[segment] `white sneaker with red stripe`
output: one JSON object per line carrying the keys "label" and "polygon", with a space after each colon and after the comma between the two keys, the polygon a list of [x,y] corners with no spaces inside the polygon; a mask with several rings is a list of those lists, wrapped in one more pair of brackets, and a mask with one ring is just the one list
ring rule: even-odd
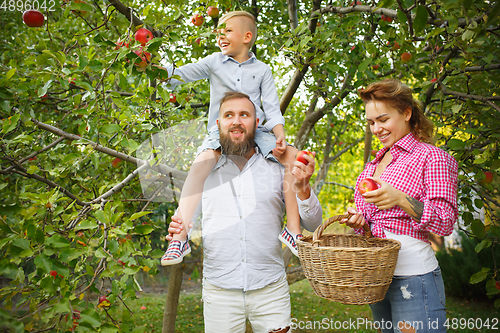
{"label": "white sneaker with red stripe", "polygon": [[191,249],[188,240],[184,241],[172,240],[169,245],[166,251],[161,259],[161,266],[173,265],[182,262],[184,256],[190,253]]}
{"label": "white sneaker with red stripe", "polygon": [[298,257],[298,253],[296,240],[299,238],[303,238],[303,234],[296,234],[292,233],[285,227],[279,236],[279,240],[287,246],[291,251],[294,255]]}

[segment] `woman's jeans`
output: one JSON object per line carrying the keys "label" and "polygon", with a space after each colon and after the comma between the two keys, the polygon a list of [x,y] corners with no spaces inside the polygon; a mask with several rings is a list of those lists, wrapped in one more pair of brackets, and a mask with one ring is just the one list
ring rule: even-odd
{"label": "woman's jeans", "polygon": [[370,305],[374,319],[374,328],[380,328],[383,333],[402,332],[397,326],[404,328],[414,328],[416,332],[446,332],[444,325],[446,320],[445,297],[444,284],[439,266],[433,271],[423,275],[407,276],[394,276],[393,280],[383,301]]}

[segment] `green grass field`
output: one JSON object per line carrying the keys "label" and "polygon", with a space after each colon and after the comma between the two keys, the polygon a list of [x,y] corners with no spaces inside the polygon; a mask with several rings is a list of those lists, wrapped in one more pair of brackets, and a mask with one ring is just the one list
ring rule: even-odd
{"label": "green grass field", "polygon": [[[329,301],[315,296],[307,280],[303,280],[290,286],[292,305],[292,321],[295,328],[294,332],[306,333],[321,332],[376,332],[369,327],[372,318],[369,306],[345,305]],[[447,298],[447,315],[449,322],[449,332],[500,332],[499,311],[490,304],[465,301],[459,299]],[[145,327],[145,332],[161,332],[163,311],[166,296],[162,295],[143,294],[128,306],[134,311],[133,318],[137,326]],[[200,290],[183,293],[180,300],[176,324],[176,331],[184,333],[198,333],[203,332],[203,309]],[[146,310],[140,310],[143,305]],[[249,327],[246,332],[252,332]]]}

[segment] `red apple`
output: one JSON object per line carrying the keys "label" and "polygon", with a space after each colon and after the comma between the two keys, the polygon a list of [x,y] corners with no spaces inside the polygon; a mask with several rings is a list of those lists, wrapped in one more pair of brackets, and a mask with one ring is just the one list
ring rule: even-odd
{"label": "red apple", "polygon": [[112,162],[112,166],[115,168],[117,168],[119,164],[122,160],[119,158],[115,158]]}
{"label": "red apple", "polygon": [[141,309],[142,310],[146,310],[147,308],[145,306],[141,306],[140,310]]}
{"label": "red apple", "polygon": [[496,281],[495,284],[496,289],[500,290],[500,281]]}
{"label": "red apple", "polygon": [[53,270],[51,270],[49,274],[55,279],[57,275],[57,271]]}
{"label": "red apple", "polygon": [[169,96],[170,96],[169,102],[172,103],[176,103],[176,95],[172,93],[171,92]]}
{"label": "red apple", "polygon": [[493,181],[493,173],[489,171],[484,172],[484,174],[485,177],[481,182],[485,184],[491,184]]}
{"label": "red apple", "polygon": [[25,24],[30,27],[39,27],[43,26],[45,20],[43,14],[37,10],[28,10],[23,13],[22,18]]}
{"label": "red apple", "polygon": [[121,41],[119,38],[116,44],[115,50],[117,50],[122,47],[126,47],[127,48],[129,47],[129,43],[125,43],[125,41]]}
{"label": "red apple", "polygon": [[151,59],[151,53],[147,52],[143,52],[142,47],[138,50],[135,50],[134,53],[141,58],[142,61],[138,63],[134,64],[138,67],[138,71],[143,71],[147,66]]}
{"label": "red apple", "polygon": [[362,5],[362,2],[358,0],[356,2],[352,1],[354,2],[351,2],[350,6],[354,6],[355,2],[357,6],[358,5]]}
{"label": "red apple", "polygon": [[398,50],[400,47],[401,46],[397,43],[399,42],[395,42],[392,48],[394,50]]}
{"label": "red apple", "polygon": [[215,7],[211,6],[210,5],[207,9],[207,15],[213,18],[214,18],[218,17],[219,13],[219,9]]}
{"label": "red apple", "polygon": [[199,46],[201,43],[201,38],[197,38],[195,41],[195,43]]}
{"label": "red apple", "polygon": [[296,160],[306,165],[310,164],[308,163],[310,162],[306,160],[303,155],[307,155],[306,154],[312,157],[313,159],[315,156],[315,152],[306,151],[302,150],[303,151],[299,151],[296,156]]}
{"label": "red apple", "polygon": [[373,65],[372,67],[375,71],[376,70],[379,68],[379,64],[375,64],[377,65]]}
{"label": "red apple", "polygon": [[[81,16],[85,16],[89,13],[87,11],[73,10],[70,11],[74,14],[80,14]],[[82,3],[86,4],[86,2],[81,0],[74,0],[74,3]]]}
{"label": "red apple", "polygon": [[99,301],[98,306],[100,308],[107,308],[111,306],[111,304],[107,298],[106,295],[102,295],[99,297]]}
{"label": "red apple", "polygon": [[151,31],[145,28],[139,28],[135,34],[135,39],[139,42],[140,42],[142,46],[145,46],[147,42],[153,39],[153,35]]}
{"label": "red apple", "polygon": [[76,83],[75,79],[73,78],[69,78],[68,80],[69,84],[71,84],[75,85]]}
{"label": "red apple", "polygon": [[412,58],[412,57],[411,53],[407,52],[405,52],[401,54],[401,60],[404,62],[409,62]]}
{"label": "red apple", "polygon": [[35,156],[31,158],[29,158],[29,161],[33,161],[37,159],[37,157]]}
{"label": "red apple", "polygon": [[437,78],[433,78],[431,81],[431,83],[433,83],[437,82]]}
{"label": "red apple", "polygon": [[382,20],[387,22],[390,23],[394,20],[390,17],[383,15],[381,17]]}
{"label": "red apple", "polygon": [[203,24],[204,20],[203,16],[202,16],[199,14],[194,14],[191,19],[191,22],[196,26],[201,26]]}
{"label": "red apple", "polygon": [[366,179],[361,180],[358,185],[358,192],[361,194],[371,191],[379,189],[377,184],[374,180],[366,178]]}

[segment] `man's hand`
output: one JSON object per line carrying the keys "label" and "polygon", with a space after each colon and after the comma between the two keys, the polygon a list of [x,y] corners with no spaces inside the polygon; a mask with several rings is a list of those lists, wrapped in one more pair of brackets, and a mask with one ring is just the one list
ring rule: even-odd
{"label": "man's hand", "polygon": [[311,177],[314,172],[315,168],[315,162],[313,157],[307,154],[302,155],[309,163],[306,166],[303,162],[295,161],[292,169],[292,173],[295,177],[294,186],[296,190],[297,195],[301,200],[305,200],[309,198],[311,189],[309,182]]}
{"label": "man's hand", "polygon": [[[180,234],[184,227],[181,220],[179,216],[175,215],[174,214],[171,218],[172,222],[169,225],[168,232],[170,233],[165,237],[167,241],[171,241],[173,239],[173,235],[176,234]],[[192,229],[193,225],[192,221],[191,223],[190,221],[189,228]]]}
{"label": "man's hand", "polygon": [[347,210],[349,213],[354,214],[348,219],[341,219],[338,223],[345,224],[350,227],[356,229],[362,228],[365,223],[365,219],[361,213],[357,212],[357,210],[351,207],[348,207]]}

